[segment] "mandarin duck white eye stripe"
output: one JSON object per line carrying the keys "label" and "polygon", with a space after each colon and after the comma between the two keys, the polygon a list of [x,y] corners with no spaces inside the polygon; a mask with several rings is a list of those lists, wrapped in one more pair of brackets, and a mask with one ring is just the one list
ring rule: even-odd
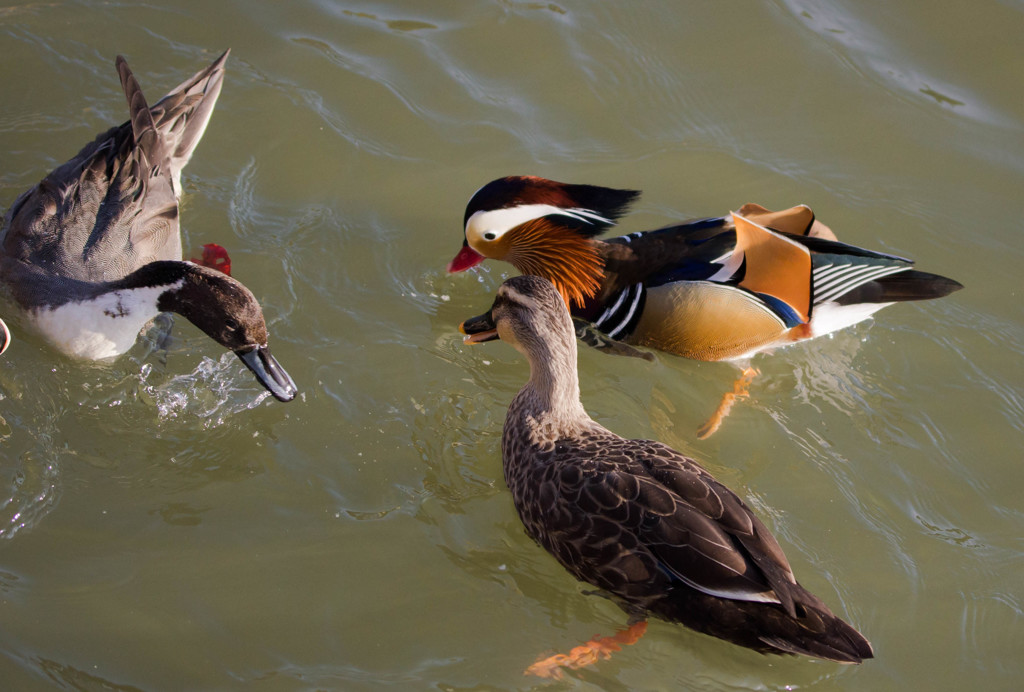
{"label": "mandarin duck white eye stripe", "polygon": [[506,208],[487,211],[478,211],[471,215],[466,224],[466,237],[472,241],[482,238],[489,241],[497,240],[510,230],[530,221],[553,215],[562,215],[588,223],[610,225],[615,222],[592,211],[584,209],[567,209],[547,204],[524,204]]}

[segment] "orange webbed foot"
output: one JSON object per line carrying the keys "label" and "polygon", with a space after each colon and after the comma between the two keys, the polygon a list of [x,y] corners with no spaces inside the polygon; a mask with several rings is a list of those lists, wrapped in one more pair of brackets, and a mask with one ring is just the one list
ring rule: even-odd
{"label": "orange webbed foot", "polygon": [[698,439],[706,439],[718,430],[725,418],[729,413],[736,399],[749,397],[749,386],[754,377],[760,372],[752,367],[746,367],[734,383],[732,391],[726,393],[723,397],[720,404],[709,420],[700,427],[697,433]]}
{"label": "orange webbed foot", "polygon": [[524,673],[541,677],[559,679],[563,676],[563,668],[576,669],[596,663],[598,660],[610,658],[613,652],[621,650],[622,647],[636,643],[646,631],[647,621],[640,621],[610,637],[596,637],[580,646],[575,647],[567,654],[558,654],[539,660],[529,667]]}

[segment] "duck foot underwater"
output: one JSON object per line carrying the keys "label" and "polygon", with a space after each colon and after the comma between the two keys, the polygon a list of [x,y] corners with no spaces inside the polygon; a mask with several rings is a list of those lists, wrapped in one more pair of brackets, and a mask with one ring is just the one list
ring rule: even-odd
{"label": "duck foot underwater", "polygon": [[697,437],[702,440],[706,439],[716,432],[720,427],[725,418],[729,415],[734,404],[739,399],[743,399],[749,397],[749,385],[756,376],[760,374],[754,367],[746,367],[734,383],[732,390],[724,395],[718,407],[712,415],[697,431]]}
{"label": "duck foot underwater", "polygon": [[634,644],[643,636],[647,629],[647,622],[645,620],[633,624],[625,629],[609,637],[596,636],[582,645],[575,647],[567,654],[557,654],[539,660],[526,669],[525,674],[548,678],[559,679],[563,677],[563,669],[578,669],[610,658],[613,653],[622,649],[622,647]]}

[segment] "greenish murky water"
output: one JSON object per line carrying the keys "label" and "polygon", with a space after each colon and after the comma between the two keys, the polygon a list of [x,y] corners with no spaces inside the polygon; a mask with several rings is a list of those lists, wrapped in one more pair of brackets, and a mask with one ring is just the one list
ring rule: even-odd
{"label": "greenish murky water", "polygon": [[[274,353],[304,391],[289,405],[269,399],[239,362],[180,318],[167,353],[145,339],[113,364],[84,365],[64,360],[10,318],[16,341],[0,362],[0,680],[4,689],[478,690],[510,689],[1017,689],[1024,674],[1024,328],[1020,201],[1024,183],[1024,5],[1012,1],[868,3],[770,2],[280,2],[251,1],[157,4],[122,2],[6,3],[0,10],[0,209],[127,112],[112,60],[123,52],[151,100],[232,47],[218,111],[184,176],[182,215],[187,254],[215,241],[231,251],[234,275],[253,289],[268,314]],[[627,436],[656,437],[694,455],[753,505],[779,538],[801,582],[870,637],[878,658],[858,667],[766,657],[660,622],[614,659],[551,684],[522,675],[537,656],[622,627],[622,611],[580,585],[523,534],[501,476],[499,439],[506,406],[527,376],[524,360],[506,344],[465,348],[455,325],[485,308],[510,267],[497,264],[449,278],[443,268],[460,246],[463,205],[480,184],[511,173],[645,190],[623,232],[729,211],[750,200],[774,208],[806,203],[847,242],[917,259],[921,269],[955,277],[968,288],[939,302],[894,306],[849,331],[754,360],[762,375],[719,433],[704,443],[693,434],[737,375],[735,366],[661,357],[654,363],[583,352],[580,363],[585,404],[597,420]]]}

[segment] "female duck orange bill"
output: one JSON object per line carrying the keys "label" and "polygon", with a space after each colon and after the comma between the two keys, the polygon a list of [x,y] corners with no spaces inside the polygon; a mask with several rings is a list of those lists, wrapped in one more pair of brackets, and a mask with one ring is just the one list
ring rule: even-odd
{"label": "female duck orange bill", "polygon": [[[509,261],[519,272],[551,279],[576,318],[578,335],[592,345],[623,353],[622,342],[706,361],[747,359],[759,352],[830,333],[863,320],[893,302],[939,298],[963,286],[948,278],[915,270],[911,260],[841,244],[805,205],[774,213],[752,203],[727,216],[694,220],[660,229],[600,241],[597,237],[616,222],[639,196],[638,191],[562,183],[536,177],[507,177],[490,182],[473,195],[464,213],[464,246],[448,266],[448,272],[464,271],[488,258]],[[743,395],[753,370],[748,369],[700,436],[710,435],[734,397]]]}
{"label": "female duck orange bill", "polygon": [[209,268],[183,261],[179,222],[180,175],[205,131],[223,82],[227,52],[150,107],[125,59],[119,55],[115,62],[129,107],[130,120],[105,132],[16,200],[6,214],[0,234],[0,281],[37,331],[65,355],[92,360],[116,357],[132,347],[141,329],[161,312],[180,313],[223,347],[233,350],[261,383],[277,400],[292,401],[298,392],[294,382],[269,351],[267,327],[260,304],[249,289],[223,272],[226,267]]}
{"label": "female duck orange bill", "polygon": [[529,673],[559,676],[563,667],[578,668],[636,641],[643,633],[647,613],[764,653],[799,654],[845,663],[858,663],[874,655],[868,641],[798,583],[779,544],[746,504],[692,459],[657,441],[625,439],[594,422],[581,405],[577,367],[577,348],[572,322],[561,295],[547,279],[520,275],[503,283],[489,312],[461,324],[468,343],[502,339],[524,354],[530,365],[529,380],[511,402],[503,429],[502,452],[504,475],[526,532],[577,578],[606,591],[630,615],[631,627],[612,637],[595,638],[566,655],[556,655],[530,666]]}

